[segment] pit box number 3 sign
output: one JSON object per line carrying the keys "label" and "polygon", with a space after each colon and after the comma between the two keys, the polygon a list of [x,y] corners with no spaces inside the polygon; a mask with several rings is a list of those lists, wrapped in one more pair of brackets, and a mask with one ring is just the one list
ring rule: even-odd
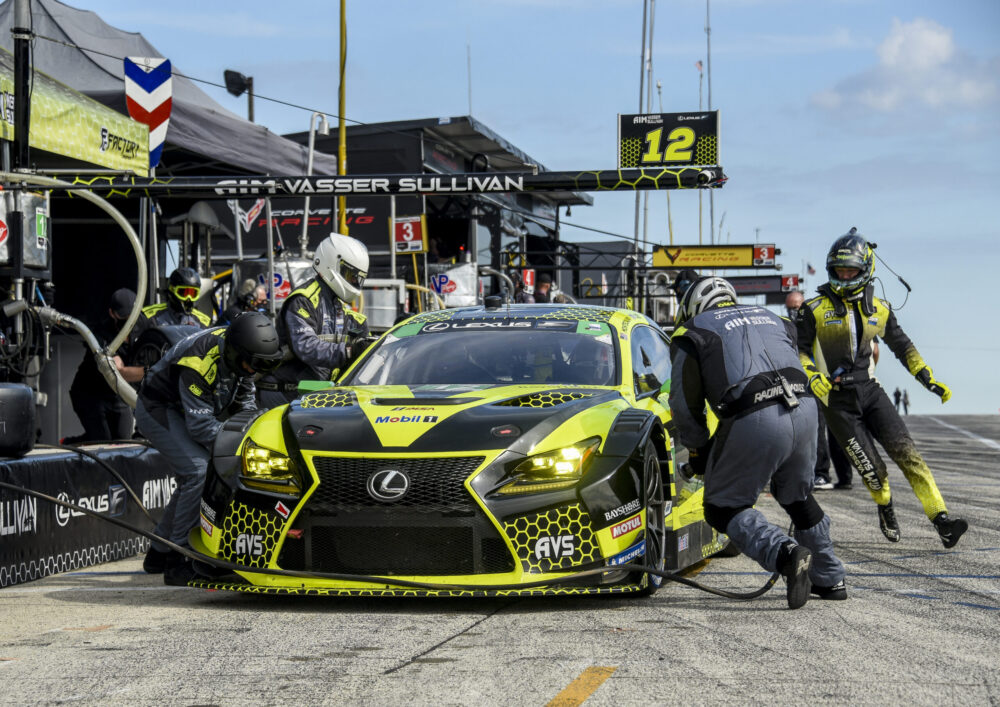
{"label": "pit box number 3 sign", "polygon": [[397,217],[394,226],[394,245],[397,253],[422,253],[427,251],[425,220],[423,215],[416,216]]}

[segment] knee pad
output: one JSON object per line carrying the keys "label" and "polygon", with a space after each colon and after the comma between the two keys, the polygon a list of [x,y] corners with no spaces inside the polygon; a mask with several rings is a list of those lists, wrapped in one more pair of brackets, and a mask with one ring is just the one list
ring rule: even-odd
{"label": "knee pad", "polygon": [[822,520],[824,516],[824,512],[811,493],[810,493],[805,500],[791,503],[786,505],[782,503],[782,507],[790,517],[797,529],[805,529],[812,528]]}
{"label": "knee pad", "polygon": [[712,528],[721,533],[725,533],[730,522],[736,515],[753,506],[729,507],[719,506],[708,503],[704,504],[704,514],[705,520]]}

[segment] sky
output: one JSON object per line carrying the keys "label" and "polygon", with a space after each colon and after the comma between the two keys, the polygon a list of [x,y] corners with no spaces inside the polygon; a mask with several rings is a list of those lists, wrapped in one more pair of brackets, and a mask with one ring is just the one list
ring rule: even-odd
{"label": "sky", "polygon": [[[776,243],[784,273],[803,273],[808,262],[818,271],[804,283],[807,293],[823,282],[825,256],[830,244],[852,226],[878,245],[877,253],[913,287],[910,295],[881,262],[877,264],[878,290],[896,308],[899,322],[953,396],[944,407],[885,350],[876,374],[890,393],[896,387],[909,390],[912,414],[997,414],[1000,409],[1000,314],[993,314],[1000,272],[1000,220],[997,215],[1000,157],[1000,3],[995,0],[882,0],[715,0],[711,2],[711,107],[720,111],[720,160],[730,181],[714,196],[714,236],[724,243]],[[466,115],[470,114],[551,170],[590,170],[616,168],[616,114],[639,112],[643,1],[639,0],[347,0],[346,118],[364,123]],[[225,68],[255,77],[255,119],[277,133],[307,131],[312,110],[338,115],[339,4],[332,0],[222,3],[176,0],[160,5],[123,0],[88,0],[84,5],[115,27],[141,33],[185,75],[221,83]],[[706,62],[705,0],[655,1],[652,49],[655,111],[686,112],[708,106],[708,77],[700,84],[696,61]],[[608,240],[565,223],[579,224],[631,238],[634,232],[634,194],[595,194],[595,206],[576,208],[564,224],[564,240]],[[674,244],[698,243],[699,215],[697,192],[670,193]],[[651,243],[669,243],[666,193],[650,192],[647,232]],[[246,99],[200,83],[208,94],[235,113],[246,115]],[[708,196],[702,210],[704,241],[710,240]],[[265,98],[296,104],[306,109],[283,106]]]}

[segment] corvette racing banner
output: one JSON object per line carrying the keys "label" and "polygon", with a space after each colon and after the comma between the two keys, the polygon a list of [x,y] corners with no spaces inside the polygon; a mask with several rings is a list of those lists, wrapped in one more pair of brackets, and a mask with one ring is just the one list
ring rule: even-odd
{"label": "corvette racing banner", "polygon": [[[111,169],[132,171],[142,177],[149,174],[149,130],[147,126],[132,120],[36,70],[33,76],[29,146]],[[5,50],[0,50],[0,138],[13,141],[14,137],[14,103],[13,56]]]}

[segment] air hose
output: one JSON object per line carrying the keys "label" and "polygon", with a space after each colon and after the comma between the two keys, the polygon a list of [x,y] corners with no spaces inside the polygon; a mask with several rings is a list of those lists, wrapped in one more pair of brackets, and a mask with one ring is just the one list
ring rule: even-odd
{"label": "air hose", "polygon": [[722,597],[742,601],[748,601],[763,595],[773,587],[780,575],[776,572],[772,574],[764,585],[756,591],[748,593],[736,593],[705,586],[693,580],[645,565],[625,564],[579,571],[555,578],[511,585],[470,585],[430,583],[376,576],[249,567],[199,553],[116,518],[105,516],[93,510],[42,493],[5,482],[0,482],[0,488],[26,494],[105,521],[163,545],[189,559],[232,572],[245,572],[265,575],[371,583],[405,588],[446,591],[520,590],[563,584],[613,571],[642,572]]}

